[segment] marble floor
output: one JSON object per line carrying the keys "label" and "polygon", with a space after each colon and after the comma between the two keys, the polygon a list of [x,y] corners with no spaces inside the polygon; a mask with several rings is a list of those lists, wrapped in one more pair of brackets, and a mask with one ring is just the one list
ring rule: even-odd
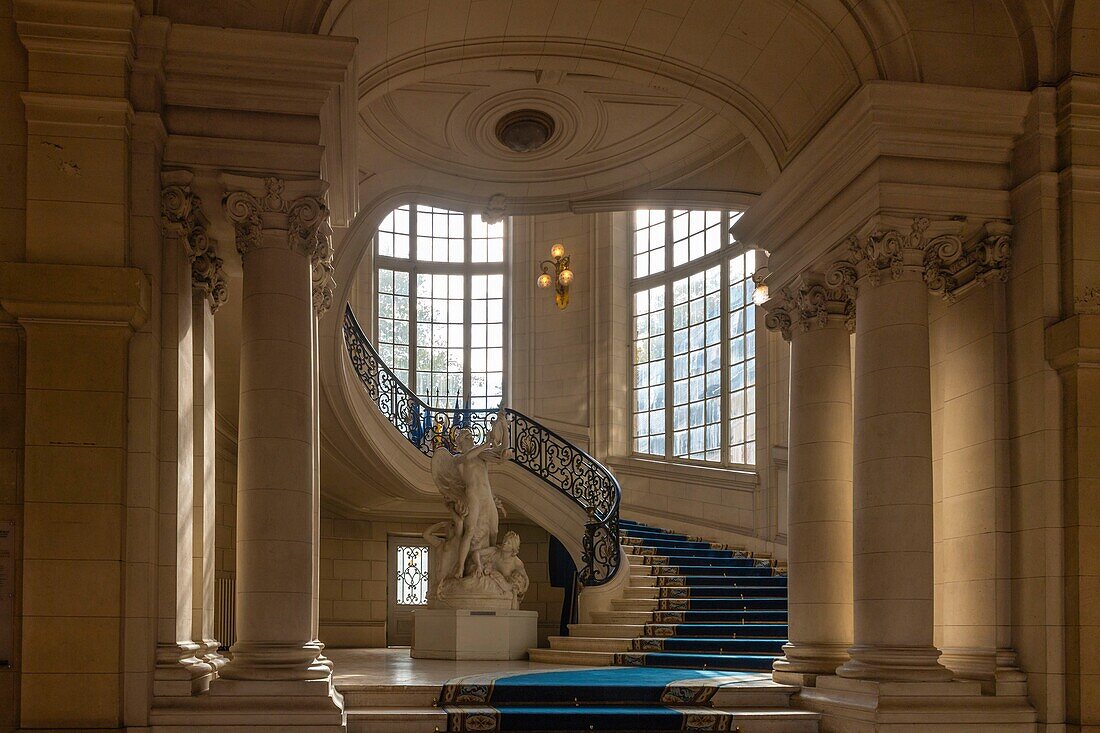
{"label": "marble floor", "polygon": [[[566,670],[578,670],[584,667],[531,662],[526,660],[506,661],[464,661],[413,659],[407,646],[390,648],[326,649],[325,655],[334,662],[334,681],[339,689],[357,688],[422,687],[437,689],[446,681],[455,677],[488,673]],[[769,687],[773,685],[770,673],[747,673],[732,672],[724,673],[742,685]]]}
{"label": "marble floor", "polygon": [[326,649],[325,655],[334,662],[334,679],[338,688],[365,686],[385,686],[430,685],[436,688],[449,679],[459,676],[508,671],[545,671],[578,668],[573,666],[529,662],[525,660],[507,661],[465,661],[412,659],[408,647],[388,648],[340,649]]}

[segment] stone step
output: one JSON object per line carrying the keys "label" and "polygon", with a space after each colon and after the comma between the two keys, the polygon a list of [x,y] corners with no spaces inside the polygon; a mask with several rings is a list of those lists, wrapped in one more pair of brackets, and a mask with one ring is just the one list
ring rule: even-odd
{"label": "stone step", "polygon": [[437,702],[441,688],[436,684],[408,684],[402,685],[376,684],[360,686],[341,684],[339,689],[344,698],[346,709],[375,707],[394,708],[408,708],[431,707]]}
{"label": "stone step", "polygon": [[630,638],[644,635],[644,624],[569,624],[569,634],[585,637],[618,638]]}
{"label": "stone step", "polygon": [[544,648],[533,648],[528,651],[530,662],[583,666],[611,666],[614,660],[614,652],[579,650],[567,650]]}
{"label": "stone step", "polygon": [[436,733],[447,730],[447,715],[442,709],[427,707],[380,707],[354,708],[347,707],[347,733]]}
{"label": "stone step", "polygon": [[556,636],[549,636],[550,650],[572,651],[623,652],[631,651],[633,642],[633,638],[608,637]]}
{"label": "stone step", "polygon": [[611,601],[612,609],[617,610],[645,610],[652,611],[657,609],[659,599],[655,598],[636,598],[614,599]]}
{"label": "stone step", "polygon": [[658,588],[654,586],[643,586],[641,587],[629,587],[624,590],[624,597],[627,599],[651,599],[655,601],[659,598],[660,594]]}

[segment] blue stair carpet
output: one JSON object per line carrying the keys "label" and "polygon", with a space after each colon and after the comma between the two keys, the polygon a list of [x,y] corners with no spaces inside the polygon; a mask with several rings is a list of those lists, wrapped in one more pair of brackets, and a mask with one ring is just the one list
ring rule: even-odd
{"label": "blue stair carpet", "polygon": [[658,599],[650,621],[644,625],[643,636],[632,641],[632,650],[615,654],[614,664],[634,666],[755,671],[769,671],[775,658],[780,655],[787,636],[787,578],[776,574],[770,562],[753,557],[750,553],[629,520],[621,520],[622,543],[633,548],[632,563],[645,565],[656,578]]}
{"label": "blue stair carpet", "polygon": [[608,667],[590,669],[584,668],[556,671],[478,675],[453,679],[444,684],[439,702],[448,716],[448,731],[716,731],[731,731],[733,715],[706,706],[721,686],[762,679],[758,676],[695,670]]}

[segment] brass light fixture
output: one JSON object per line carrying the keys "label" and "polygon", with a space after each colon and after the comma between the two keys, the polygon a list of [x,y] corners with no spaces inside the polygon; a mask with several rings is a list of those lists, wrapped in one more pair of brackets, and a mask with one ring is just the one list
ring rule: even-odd
{"label": "brass light fixture", "polygon": [[574,278],[574,274],[570,267],[570,258],[565,252],[564,244],[556,243],[551,246],[550,255],[552,259],[542,261],[540,265],[542,272],[538,277],[537,283],[540,288],[548,288],[553,281],[555,288],[555,301],[559,309],[564,310],[569,302],[569,287]]}

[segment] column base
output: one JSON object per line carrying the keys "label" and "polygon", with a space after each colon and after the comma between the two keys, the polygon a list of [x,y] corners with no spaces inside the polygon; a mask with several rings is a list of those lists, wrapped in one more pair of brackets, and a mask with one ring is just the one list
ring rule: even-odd
{"label": "column base", "polygon": [[155,702],[150,714],[150,732],[155,733],[214,733],[235,726],[278,733],[346,733],[346,720],[342,697],[333,684],[330,676],[324,679],[312,680],[217,680],[206,694]]}
{"label": "column base", "polygon": [[813,686],[818,675],[835,675],[837,667],[849,661],[848,645],[834,644],[788,643],[783,646],[785,657],[777,660],[773,663],[773,680],[778,683],[804,686]]}
{"label": "column base", "polygon": [[940,651],[933,646],[923,647],[895,647],[862,645],[850,647],[848,651],[850,659],[835,670],[837,675],[844,678],[880,681],[916,682],[946,682],[953,678],[952,672],[938,662]]}
{"label": "column base", "polygon": [[834,676],[818,676],[816,687],[803,689],[795,700],[800,706],[822,714],[821,733],[1037,733],[1037,712],[1022,700],[981,695],[981,685],[976,682],[885,682],[851,679]]}
{"label": "column base", "polygon": [[319,681],[331,679],[332,664],[320,654],[324,646],[318,642],[310,642],[303,644],[285,644],[237,641],[230,649],[231,661],[218,672],[220,677],[227,680],[280,681],[296,680],[305,681]]}
{"label": "column base", "polygon": [[158,645],[155,654],[155,663],[153,685],[153,693],[155,697],[186,697],[206,691],[214,677],[214,667],[203,658],[203,649],[199,644],[184,644]]}
{"label": "column base", "polygon": [[972,680],[981,682],[983,693],[990,695],[1027,697],[1027,675],[1017,665],[1017,655],[1012,649],[945,648],[940,659],[943,664],[952,670],[958,679]]}

